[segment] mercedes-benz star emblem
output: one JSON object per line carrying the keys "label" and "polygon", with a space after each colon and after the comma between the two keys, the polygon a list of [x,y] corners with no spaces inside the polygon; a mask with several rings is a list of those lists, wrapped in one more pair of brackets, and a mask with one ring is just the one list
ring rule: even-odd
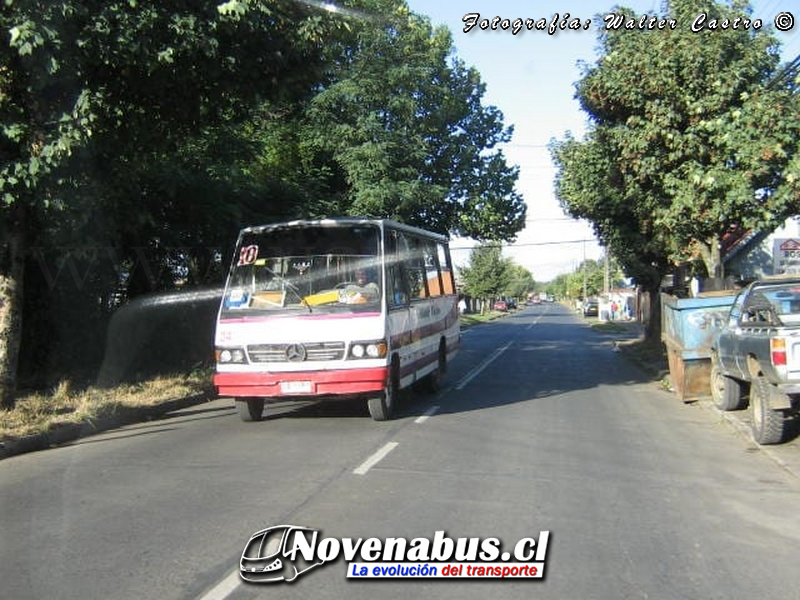
{"label": "mercedes-benz star emblem", "polygon": [[286,349],[285,354],[288,361],[297,362],[301,362],[306,360],[306,351],[305,347],[301,344],[290,344]]}

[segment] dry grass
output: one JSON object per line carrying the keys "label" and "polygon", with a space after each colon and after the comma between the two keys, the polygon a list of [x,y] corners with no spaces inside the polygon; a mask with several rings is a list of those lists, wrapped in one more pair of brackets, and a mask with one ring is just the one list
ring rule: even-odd
{"label": "dry grass", "polygon": [[48,393],[36,393],[24,394],[18,397],[14,410],[0,410],[0,440],[6,440],[47,431],[66,424],[85,423],[142,408],[155,406],[168,402],[211,391],[211,374],[207,371],[200,371],[187,375],[164,376],[136,384],[123,385],[107,389],[93,388],[73,389],[69,382],[63,381]]}
{"label": "dry grass", "polygon": [[647,372],[654,376],[661,378],[665,377],[668,372],[666,353],[663,345],[660,340],[651,340],[635,339],[619,343],[618,348]]}

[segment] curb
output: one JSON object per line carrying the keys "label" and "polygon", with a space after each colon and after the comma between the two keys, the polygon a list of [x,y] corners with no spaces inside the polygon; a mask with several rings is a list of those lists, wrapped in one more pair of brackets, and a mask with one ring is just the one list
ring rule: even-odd
{"label": "curb", "polygon": [[[743,419],[740,414],[748,411],[722,411],[715,407],[710,399],[704,398],[695,402],[703,409],[709,411],[718,416],[721,420],[725,421],[735,434],[750,443],[771,460],[795,477],[800,479],[800,451],[797,455],[791,454],[798,450],[797,443],[800,438],[791,439],[785,442],[774,445],[761,445],[754,442],[751,435],[750,424]],[[791,459],[786,461],[780,454],[784,454]]]}
{"label": "curb", "polygon": [[171,412],[213,400],[209,395],[203,393],[183,398],[148,407],[122,408],[117,414],[94,420],[88,420],[80,423],[68,424],[56,427],[46,432],[0,441],[0,460],[23,454],[47,449],[119,427],[154,419]]}

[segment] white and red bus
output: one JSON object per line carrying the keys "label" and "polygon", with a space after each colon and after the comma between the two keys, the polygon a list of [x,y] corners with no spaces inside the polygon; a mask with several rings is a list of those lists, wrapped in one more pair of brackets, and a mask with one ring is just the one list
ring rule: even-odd
{"label": "white and red bus", "polygon": [[418,383],[435,390],[460,342],[460,328],[453,268],[446,237],[389,220],[340,218],[308,221],[297,221],[246,228],[241,231],[219,312],[215,338],[216,372],[213,381],[220,395],[233,397],[243,421],[261,420],[265,401],[295,399],[322,400],[364,398],[374,420],[390,420],[396,407],[399,389]]}

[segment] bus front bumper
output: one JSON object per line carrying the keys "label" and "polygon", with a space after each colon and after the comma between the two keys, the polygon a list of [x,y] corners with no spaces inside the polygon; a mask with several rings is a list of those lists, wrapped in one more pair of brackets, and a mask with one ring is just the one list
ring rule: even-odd
{"label": "bus front bumper", "polygon": [[384,389],[387,378],[388,367],[372,367],[366,368],[292,372],[219,372],[214,375],[213,382],[220,396],[281,398],[288,397],[347,396],[379,392]]}

